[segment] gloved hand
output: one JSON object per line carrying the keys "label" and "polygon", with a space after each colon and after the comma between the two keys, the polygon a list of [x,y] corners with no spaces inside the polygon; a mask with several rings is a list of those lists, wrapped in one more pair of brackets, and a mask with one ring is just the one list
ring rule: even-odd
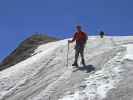
{"label": "gloved hand", "polygon": [[68,39],[68,43],[71,43],[73,41],[69,40]]}

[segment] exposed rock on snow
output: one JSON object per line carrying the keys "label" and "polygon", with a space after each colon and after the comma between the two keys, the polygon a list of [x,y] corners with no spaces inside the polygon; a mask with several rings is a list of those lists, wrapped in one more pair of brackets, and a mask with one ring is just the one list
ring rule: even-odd
{"label": "exposed rock on snow", "polygon": [[30,37],[24,40],[15,50],[0,63],[0,70],[2,70],[14,65],[28,58],[29,57],[31,57],[31,53],[33,55],[34,50],[37,49],[38,46],[42,44],[44,44],[50,42],[57,41],[57,39],[52,37],[50,37],[46,35],[39,34],[35,34]]}

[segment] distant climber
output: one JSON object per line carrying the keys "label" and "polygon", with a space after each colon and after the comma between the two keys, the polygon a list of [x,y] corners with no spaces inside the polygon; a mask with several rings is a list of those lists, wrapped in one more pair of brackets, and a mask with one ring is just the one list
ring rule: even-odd
{"label": "distant climber", "polygon": [[101,38],[105,38],[104,37],[105,34],[102,30],[99,34]]}
{"label": "distant climber", "polygon": [[86,33],[82,31],[82,27],[80,25],[76,26],[76,28],[77,31],[74,35],[74,36],[72,40],[68,40],[68,43],[72,43],[72,42],[76,41],[75,50],[75,60],[73,64],[71,65],[74,66],[78,67],[78,63],[77,63],[79,55],[80,53],[81,57],[83,66],[85,66],[84,52],[85,45],[87,41],[88,37]]}

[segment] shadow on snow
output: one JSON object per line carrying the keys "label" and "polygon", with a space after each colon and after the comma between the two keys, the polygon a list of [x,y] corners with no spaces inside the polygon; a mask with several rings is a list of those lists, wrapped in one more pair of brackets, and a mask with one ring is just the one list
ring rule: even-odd
{"label": "shadow on snow", "polygon": [[83,67],[75,67],[76,69],[72,72],[75,72],[79,70],[82,71],[86,71],[86,73],[90,73],[91,71],[95,71],[95,67],[92,65],[87,65]]}

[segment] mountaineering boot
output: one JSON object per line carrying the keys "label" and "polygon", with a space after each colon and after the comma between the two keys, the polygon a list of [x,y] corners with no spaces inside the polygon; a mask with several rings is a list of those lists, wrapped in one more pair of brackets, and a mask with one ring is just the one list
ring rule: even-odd
{"label": "mountaineering boot", "polygon": [[85,67],[86,66],[85,61],[86,60],[82,59],[82,65]]}
{"label": "mountaineering boot", "polygon": [[78,66],[77,62],[75,62],[71,65],[74,66],[78,67]]}

